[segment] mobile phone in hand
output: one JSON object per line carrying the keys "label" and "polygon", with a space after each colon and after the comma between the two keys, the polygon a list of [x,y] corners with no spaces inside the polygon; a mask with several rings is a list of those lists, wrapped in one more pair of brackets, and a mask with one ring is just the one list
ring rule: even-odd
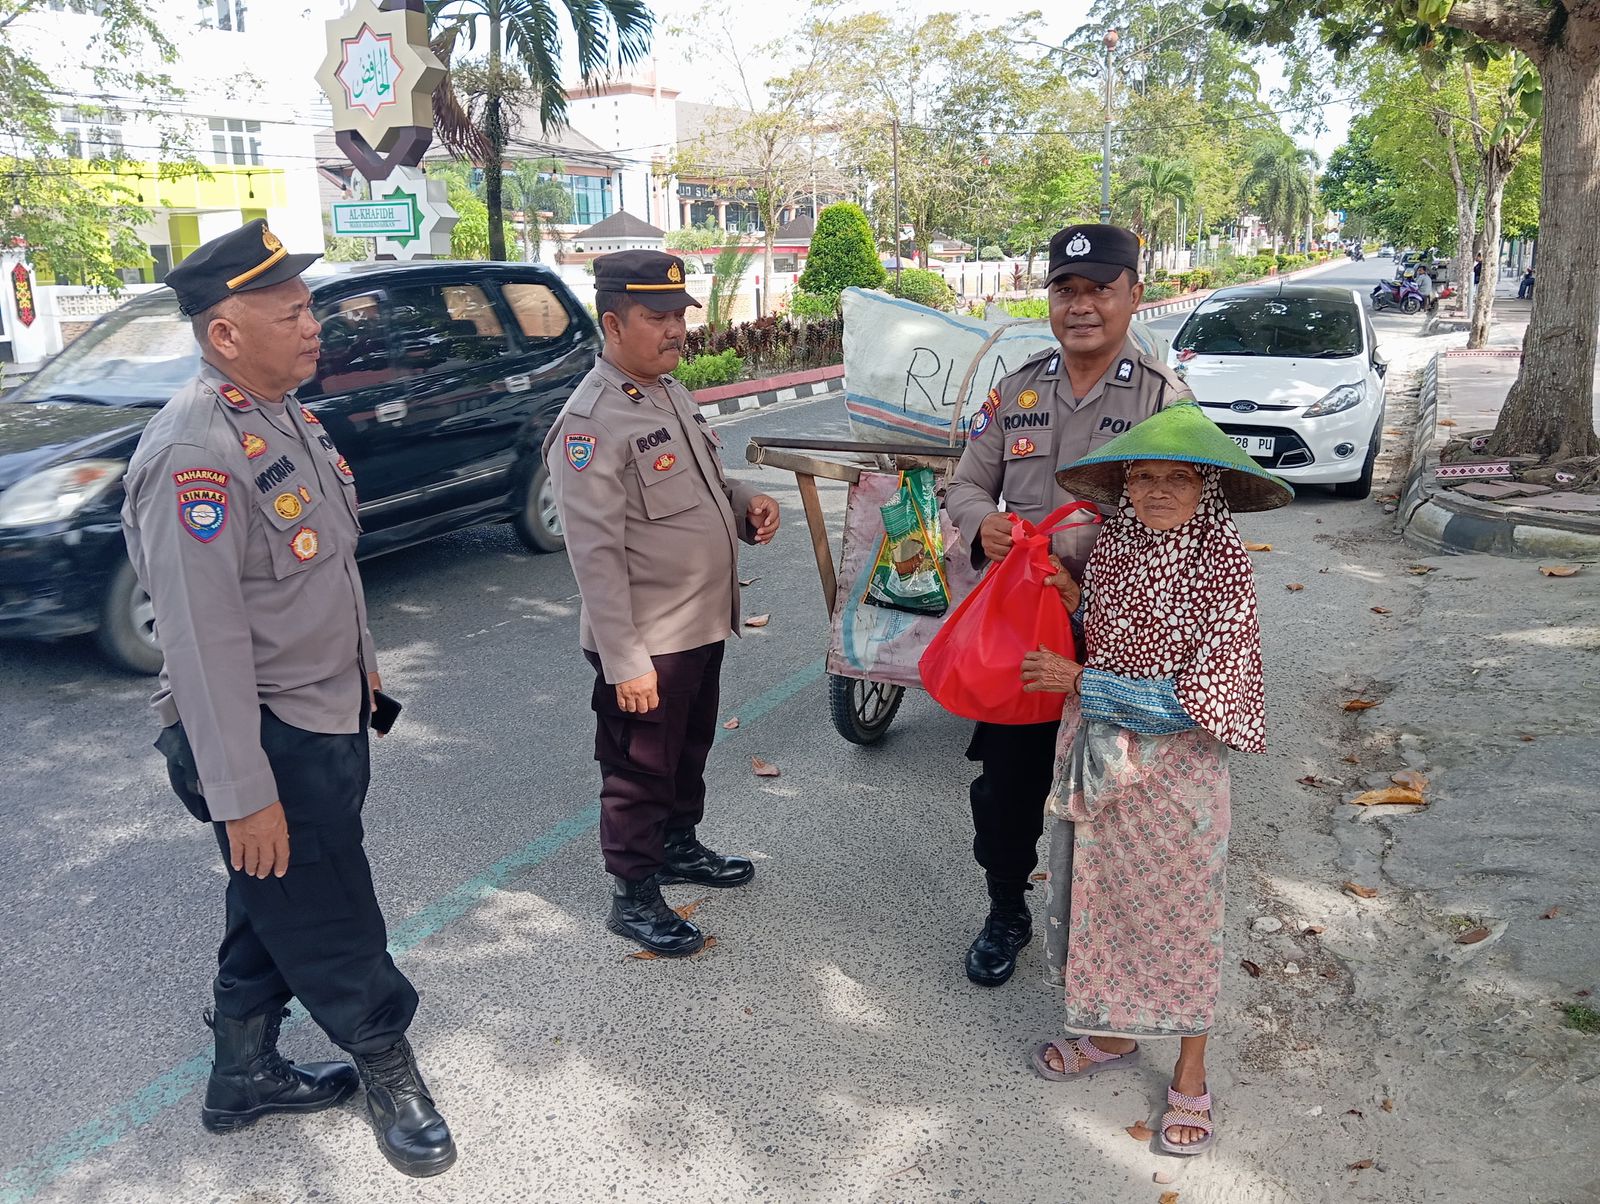
{"label": "mobile phone in hand", "polygon": [[375,704],[371,718],[371,729],[381,735],[387,735],[402,710],[402,703],[381,690],[377,690],[372,693]]}

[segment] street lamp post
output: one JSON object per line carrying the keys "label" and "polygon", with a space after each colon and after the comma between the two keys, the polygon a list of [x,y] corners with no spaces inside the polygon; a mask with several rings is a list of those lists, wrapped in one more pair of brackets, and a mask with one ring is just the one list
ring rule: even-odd
{"label": "street lamp post", "polygon": [[1104,120],[1101,169],[1101,195],[1100,224],[1108,224],[1111,216],[1110,197],[1110,179],[1113,97],[1111,64],[1112,54],[1119,40],[1118,32],[1114,28],[1105,34],[1103,40],[1105,51],[1104,76]]}

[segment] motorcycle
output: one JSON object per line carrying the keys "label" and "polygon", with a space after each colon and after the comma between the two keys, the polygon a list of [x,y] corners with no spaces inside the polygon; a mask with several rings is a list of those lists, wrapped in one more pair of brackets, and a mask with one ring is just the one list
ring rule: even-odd
{"label": "motorcycle", "polygon": [[1380,311],[1394,307],[1404,314],[1411,315],[1418,313],[1425,305],[1425,298],[1419,289],[1410,281],[1384,281],[1375,285],[1370,295],[1374,311]]}
{"label": "motorcycle", "polygon": [[1348,257],[1354,261],[1360,261],[1364,259],[1364,251],[1359,245],[1353,245],[1346,250]]}

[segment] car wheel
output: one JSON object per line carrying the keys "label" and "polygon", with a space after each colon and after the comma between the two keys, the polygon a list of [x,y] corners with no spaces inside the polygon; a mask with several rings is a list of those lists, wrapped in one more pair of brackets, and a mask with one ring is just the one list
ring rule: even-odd
{"label": "car wheel", "polygon": [[109,661],[119,668],[141,675],[151,675],[159,672],[163,663],[163,655],[155,637],[153,603],[140,582],[130,562],[124,557],[107,584],[103,596],[100,623],[96,636],[98,646]]}
{"label": "car wheel", "polygon": [[521,471],[513,496],[512,524],[519,539],[531,552],[551,553],[563,550],[565,546],[564,533],[555,503],[553,487],[546,464],[537,456],[530,456]]}
{"label": "car wheel", "polygon": [[1336,497],[1361,500],[1368,498],[1372,493],[1376,458],[1381,446],[1382,415],[1375,430],[1364,462],[1361,475],[1356,480],[1335,484],[1332,488]]}
{"label": "car wheel", "polygon": [[1414,297],[1407,297],[1401,304],[1401,309],[1404,314],[1409,315],[1415,315],[1422,307],[1422,302]]}

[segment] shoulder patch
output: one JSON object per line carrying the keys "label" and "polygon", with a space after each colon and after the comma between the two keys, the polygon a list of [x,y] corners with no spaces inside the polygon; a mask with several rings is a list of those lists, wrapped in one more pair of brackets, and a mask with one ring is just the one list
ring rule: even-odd
{"label": "shoulder patch", "polygon": [[620,385],[622,392],[635,402],[642,402],[644,399],[644,393],[631,381],[623,381]]}
{"label": "shoulder patch", "polygon": [[245,411],[253,408],[253,402],[241,389],[229,382],[224,382],[216,387],[216,391],[219,397],[231,408],[238,411]]}
{"label": "shoulder patch", "polygon": [[198,484],[208,484],[225,489],[230,479],[227,472],[213,468],[191,468],[172,473],[174,483],[179,487]]}
{"label": "shoulder patch", "polygon": [[1120,382],[1125,383],[1132,381],[1134,362],[1131,358],[1123,358],[1119,362],[1115,371],[1115,379]]}
{"label": "shoulder patch", "polygon": [[209,543],[221,533],[227,523],[228,497],[226,490],[208,485],[178,489],[177,501],[180,526],[201,543]]}
{"label": "shoulder patch", "polygon": [[982,436],[988,429],[992,420],[992,410],[990,405],[987,401],[979,410],[969,424],[968,436],[969,440],[975,440]]}
{"label": "shoulder patch", "polygon": [[583,433],[570,433],[565,436],[564,449],[567,461],[574,470],[581,473],[592,461],[597,442],[594,436]]}

